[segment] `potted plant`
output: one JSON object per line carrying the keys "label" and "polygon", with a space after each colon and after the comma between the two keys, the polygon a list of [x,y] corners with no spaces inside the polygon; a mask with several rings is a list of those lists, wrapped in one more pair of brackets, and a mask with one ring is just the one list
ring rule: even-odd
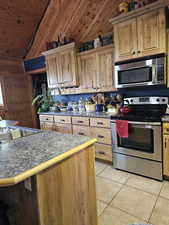
{"label": "potted plant", "polygon": [[53,105],[54,103],[54,102],[51,95],[51,91],[48,91],[48,92],[44,94],[38,95],[32,100],[32,105],[35,106],[36,106],[37,110],[37,112],[45,112],[49,111],[49,107]]}

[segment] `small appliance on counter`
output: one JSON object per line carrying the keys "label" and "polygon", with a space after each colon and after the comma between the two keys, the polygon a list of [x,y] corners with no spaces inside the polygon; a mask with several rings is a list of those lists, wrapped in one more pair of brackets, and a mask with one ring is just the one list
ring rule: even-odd
{"label": "small appliance on counter", "polygon": [[[130,111],[127,113],[121,113],[115,116],[111,116],[112,130],[113,163],[115,168],[141,175],[159,180],[163,180],[162,167],[162,131],[161,126],[162,116],[165,114],[168,102],[168,97],[153,97],[149,96],[147,97],[138,97],[128,98],[124,99],[124,102],[127,102],[127,107],[130,107]],[[122,129],[117,130],[117,125]]]}

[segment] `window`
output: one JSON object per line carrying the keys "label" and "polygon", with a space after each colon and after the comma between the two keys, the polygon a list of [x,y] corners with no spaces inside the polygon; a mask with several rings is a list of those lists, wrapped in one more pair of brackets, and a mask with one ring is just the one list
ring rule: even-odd
{"label": "window", "polygon": [[2,91],[2,87],[0,82],[0,106],[3,106],[4,105]]}

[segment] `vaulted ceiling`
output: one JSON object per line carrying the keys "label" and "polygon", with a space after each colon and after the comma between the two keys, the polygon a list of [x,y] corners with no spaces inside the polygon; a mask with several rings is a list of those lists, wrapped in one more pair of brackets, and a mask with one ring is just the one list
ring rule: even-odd
{"label": "vaulted ceiling", "polygon": [[[50,41],[57,40],[58,35],[62,34],[63,35],[70,36],[77,42],[82,42],[93,39],[100,33],[105,34],[113,31],[112,25],[109,23],[109,19],[117,15],[118,13],[118,4],[124,0],[4,0],[0,0],[0,57],[4,56],[22,58],[32,58],[40,55],[42,51],[46,51],[46,42]],[[150,0],[155,1],[157,0]]]}
{"label": "vaulted ceiling", "polygon": [[0,57],[6,56],[11,57],[23,58],[27,52],[30,44],[38,25],[40,22],[48,5],[49,0],[1,0],[0,3]]}

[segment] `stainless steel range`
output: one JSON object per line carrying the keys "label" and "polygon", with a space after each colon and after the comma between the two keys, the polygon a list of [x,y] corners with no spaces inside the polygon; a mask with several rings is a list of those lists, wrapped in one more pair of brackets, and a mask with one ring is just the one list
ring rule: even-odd
{"label": "stainless steel range", "polygon": [[[131,172],[159,180],[163,180],[162,169],[162,136],[161,121],[161,117],[165,112],[168,102],[168,97],[138,97],[134,98],[128,98],[124,101],[127,102],[131,108],[131,112],[126,115],[121,114],[112,117],[112,132],[113,154],[113,162],[115,168]],[[117,133],[116,120],[128,120],[128,138],[120,137]]]}

